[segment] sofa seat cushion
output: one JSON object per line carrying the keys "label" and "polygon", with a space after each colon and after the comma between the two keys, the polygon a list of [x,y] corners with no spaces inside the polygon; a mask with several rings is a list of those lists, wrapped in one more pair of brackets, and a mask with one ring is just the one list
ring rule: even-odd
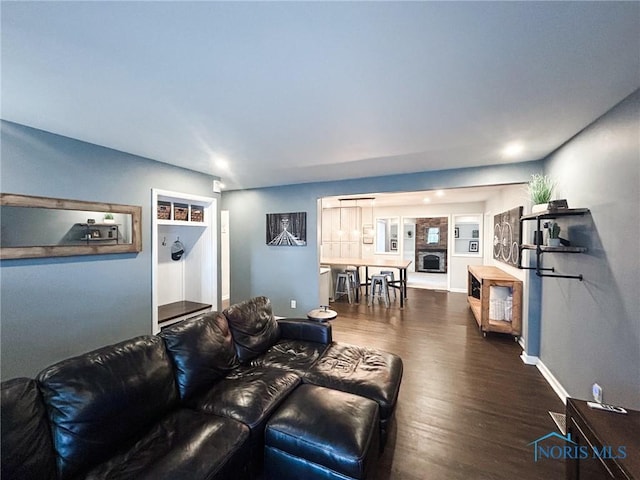
{"label": "sofa seat cushion", "polygon": [[86,480],[148,480],[172,480],[179,479],[200,480],[242,478],[241,471],[245,469],[247,455],[245,449],[249,435],[249,430],[245,425],[230,419],[205,414],[186,409],[182,409],[170,414],[152,428],[136,443],[126,451],[118,454],[103,464],[90,471]]}
{"label": "sofa seat cushion", "polygon": [[47,368],[37,378],[47,410],[57,457],[58,474],[62,480],[75,476],[107,460],[119,449],[136,442],[140,435],[177,406],[178,394],[171,363],[161,337],[144,336],[135,338],[62,361]]}
{"label": "sofa seat cushion", "polygon": [[209,390],[187,404],[199,411],[234,419],[243,423],[251,428],[252,434],[262,435],[264,424],[274,410],[301,381],[299,376],[291,372],[273,368],[247,367],[238,368],[222,380],[218,382]]}
{"label": "sofa seat cushion", "polygon": [[401,358],[393,354],[370,348],[338,343],[334,343],[327,348],[322,356],[311,368],[303,378],[304,382],[335,389],[363,396],[377,402],[380,406],[380,419],[387,419],[392,415],[397,399],[403,372],[403,366]]}
{"label": "sofa seat cushion", "polygon": [[309,369],[321,356],[329,345],[320,343],[310,342],[302,340],[281,340],[269,349],[263,354],[255,358],[251,361],[251,365],[258,366],[273,367],[295,372],[302,376],[306,373]]}
{"label": "sofa seat cushion", "polygon": [[270,419],[265,429],[265,480],[323,479],[327,480],[364,479],[373,474],[378,454],[379,431],[378,424],[379,405],[370,399],[348,393],[307,384],[299,386]]}
{"label": "sofa seat cushion", "polygon": [[56,478],[56,471],[55,456],[45,408],[35,381],[27,378],[15,378],[1,383],[0,423],[1,443],[0,447],[1,459],[1,470],[0,479],[37,479],[44,480]]}
{"label": "sofa seat cushion", "polygon": [[235,344],[238,357],[241,362],[245,363],[265,351],[280,339],[280,331],[279,326],[273,315],[271,303],[267,297],[260,296],[232,305],[223,312],[228,320]]}
{"label": "sofa seat cushion", "polygon": [[176,370],[176,378],[181,398],[186,399],[210,387],[211,384],[227,375],[229,371],[238,366],[238,361],[232,336],[225,316],[217,312],[211,312],[203,316],[183,321],[176,325],[162,331],[160,335],[164,340],[168,351]]}

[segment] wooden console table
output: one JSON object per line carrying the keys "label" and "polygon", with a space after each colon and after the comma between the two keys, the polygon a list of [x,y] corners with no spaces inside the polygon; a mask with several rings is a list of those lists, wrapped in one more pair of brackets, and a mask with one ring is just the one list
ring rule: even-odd
{"label": "wooden console table", "polygon": [[[566,458],[566,480],[605,480],[609,479],[620,480],[640,480],[640,411],[631,410],[627,408],[628,414],[620,414],[591,409],[585,401],[568,398],[566,408],[566,417],[567,433],[571,436],[571,440],[580,447],[588,446],[589,458]],[[594,448],[599,452],[604,452],[604,456],[594,454]],[[624,447],[624,453],[620,451],[620,447]],[[577,445],[567,444],[573,448]]]}
{"label": "wooden console table", "polygon": [[[494,266],[488,266],[468,265],[468,302],[480,329],[485,337],[487,332],[497,332],[510,334],[516,336],[521,335],[522,301],[522,282],[515,277]],[[511,295],[511,318],[509,322],[502,314],[491,316],[490,297],[491,287],[506,287],[510,289]]]}

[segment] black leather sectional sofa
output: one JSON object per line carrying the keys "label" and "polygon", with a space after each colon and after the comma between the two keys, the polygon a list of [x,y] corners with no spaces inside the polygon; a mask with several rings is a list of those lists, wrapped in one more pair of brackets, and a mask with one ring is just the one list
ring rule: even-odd
{"label": "black leather sectional sofa", "polygon": [[[265,427],[277,411],[279,424],[272,427],[274,442],[282,441],[281,428],[288,429],[286,408],[296,408],[296,427],[321,428],[325,434],[335,431],[324,427],[354,415],[352,398],[368,399],[360,411],[368,411],[367,423],[375,417],[375,445],[383,445],[392,419],[402,376],[402,359],[390,353],[332,342],[331,325],[300,319],[275,319],[267,297],[256,297],[226,309],[177,324],[154,336],[142,336],[71,358],[46,368],[35,379],[17,378],[1,383],[1,479],[75,480],[80,479],[241,479],[264,478]],[[296,478],[295,469],[312,465],[319,478],[348,478],[328,467],[298,458],[289,466],[289,453],[279,460],[279,466]],[[372,469],[370,460],[354,459],[348,461],[361,466],[360,472]],[[331,451],[326,456],[340,468],[341,451]],[[310,406],[316,404],[331,409],[329,416]],[[304,443],[305,430],[299,431],[294,443]],[[339,439],[326,446],[339,450]],[[331,397],[333,403],[323,403],[322,397]],[[286,407],[297,396],[297,404]]]}

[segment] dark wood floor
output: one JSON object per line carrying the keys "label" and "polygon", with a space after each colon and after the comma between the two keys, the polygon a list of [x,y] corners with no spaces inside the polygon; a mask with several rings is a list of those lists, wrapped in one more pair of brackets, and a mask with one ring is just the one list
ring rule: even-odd
{"label": "dark wood floor", "polygon": [[401,355],[404,362],[404,375],[397,407],[395,425],[375,479],[429,480],[534,479],[556,480],[564,477],[564,464],[559,460],[546,459],[535,463],[533,448],[529,443],[557,429],[547,411],[564,412],[564,406],[536,368],[523,364],[520,358],[521,348],[510,336],[492,335],[483,338],[467,305],[465,294],[416,289],[410,289],[404,310],[400,310],[398,301],[387,310],[383,305],[350,304],[340,301],[330,304],[339,314],[333,322],[333,336],[335,341],[371,346]]}

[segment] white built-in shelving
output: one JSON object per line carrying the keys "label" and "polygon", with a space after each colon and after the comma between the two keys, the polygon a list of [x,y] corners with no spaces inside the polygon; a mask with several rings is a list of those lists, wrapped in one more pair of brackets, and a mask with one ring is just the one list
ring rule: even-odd
{"label": "white built-in shelving", "polygon": [[[217,268],[217,199],[215,198],[157,189],[152,189],[152,330],[155,334],[162,328],[207,311],[217,309]],[[177,239],[184,245],[184,255],[178,260],[172,259],[171,248]]]}

